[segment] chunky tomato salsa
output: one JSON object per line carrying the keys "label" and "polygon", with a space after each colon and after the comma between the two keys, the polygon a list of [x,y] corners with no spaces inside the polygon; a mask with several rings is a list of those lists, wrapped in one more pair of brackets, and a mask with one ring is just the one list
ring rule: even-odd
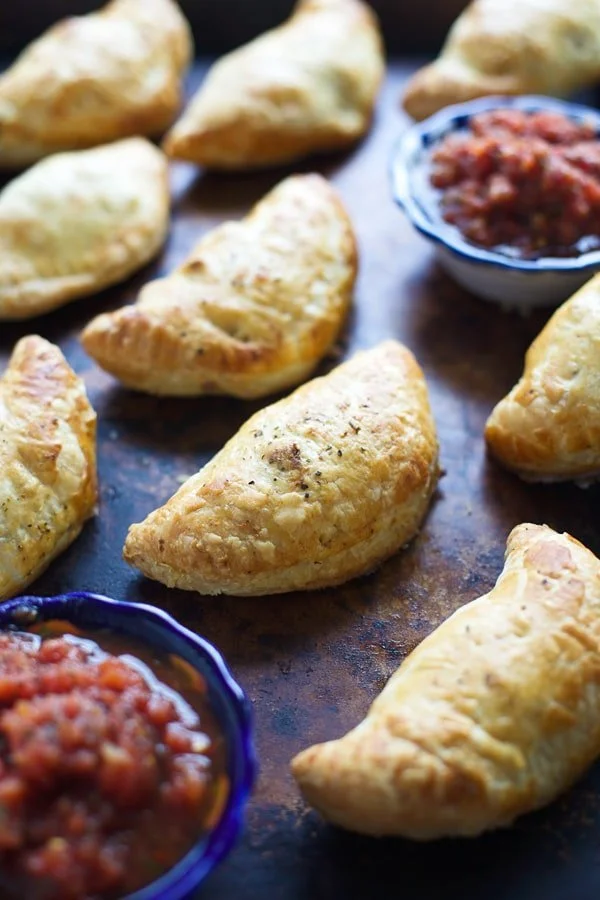
{"label": "chunky tomato salsa", "polygon": [[457,227],[470,242],[486,248],[496,248],[525,259],[543,255],[569,256],[600,247],[600,144],[591,125],[575,122],[556,112],[528,112],[512,109],[481,113],[471,118],[468,130],[447,136],[433,152],[430,178],[433,186],[441,191],[441,209],[444,220]]}
{"label": "chunky tomato salsa", "polygon": [[185,663],[142,661],[140,648],[111,637],[111,652],[91,640],[67,633],[55,638],[32,633],[1,633],[0,638],[0,897],[34,900],[114,900],[144,886],[178,862],[208,827],[228,788],[219,768],[219,739],[206,733],[211,726],[200,676],[187,670]]}

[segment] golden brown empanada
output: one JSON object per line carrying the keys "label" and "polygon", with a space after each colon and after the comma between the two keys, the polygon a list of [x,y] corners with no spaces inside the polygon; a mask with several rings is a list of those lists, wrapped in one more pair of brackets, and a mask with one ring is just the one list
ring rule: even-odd
{"label": "golden brown empanada", "polygon": [[519,382],[495,408],[487,421],[485,435],[490,450],[505,466],[516,471],[528,480],[546,481],[595,478],[600,474],[600,275],[597,275],[557,310],[528,350],[525,359],[525,370]]}
{"label": "golden brown empanada", "polygon": [[410,81],[404,96],[404,108],[416,119],[421,120],[448,105],[491,94],[546,94],[563,96],[592,84],[600,78],[600,3],[596,0],[473,0],[452,27],[438,59],[418,72]]}
{"label": "golden brown empanada", "polygon": [[203,237],[183,264],[167,277],[144,286],[137,304],[95,318],[82,334],[82,344],[100,365],[130,387],[154,393],[181,396],[220,392],[241,397],[258,397],[305,380],[336,339],[349,307],[357,268],[356,245],[352,227],[342,203],[333,188],[319,175],[299,175],[286,179],[268,194],[243,222],[227,222]]}
{"label": "golden brown empanada", "polygon": [[23,167],[57,151],[85,148],[136,135],[158,135],[170,126],[179,109],[182,95],[182,76],[190,61],[193,50],[189,28],[177,5],[171,0],[113,0],[98,13],[64,20],[53,27],[24,51],[12,67],[0,77],[0,167]]}
{"label": "golden brown empanada", "polygon": [[30,318],[102,289],[127,277],[146,263],[157,253],[166,238],[169,222],[169,197],[167,163],[162,152],[143,138],[132,138],[94,149],[54,155],[42,161],[10,183],[0,194],[0,320]]}
{"label": "golden brown empanada", "polygon": [[415,535],[425,514],[438,478],[437,441],[423,375],[411,352],[391,340],[356,356],[326,376],[307,383],[288,397],[254,414],[231,440],[198,474],[189,479],[166,505],[151,514],[143,523],[131,527],[125,545],[124,558],[145,574],[170,586],[212,594],[258,595],[332,586],[371,570]]}
{"label": "golden brown empanada", "polygon": [[600,697],[600,561],[575,539],[544,526],[526,525],[515,527],[509,538],[504,569],[493,591],[456,611],[407,658],[372,705],[364,721],[343,738],[309,748],[293,759],[292,770],[307,800],[329,820],[354,831],[376,835],[399,835],[421,840],[479,833],[510,824],[517,816],[547,804],[579,777],[600,753],[600,720],[596,712]]}
{"label": "golden brown empanada", "polygon": [[285,163],[318,151],[327,151],[345,147],[354,142],[368,130],[384,69],[383,49],[376,19],[371,9],[359,0],[299,0],[292,16],[286,23],[227,55],[215,64],[185,113],[166,138],[165,149],[170,156],[217,169],[243,169]]}
{"label": "golden brown empanada", "polygon": [[86,520],[93,515],[97,496],[96,471],[96,416],[87,398],[83,382],[73,371],[58,348],[38,336],[28,336],[17,344],[0,384],[0,601],[18,593],[39,576],[52,560],[70,545],[80,532]]}

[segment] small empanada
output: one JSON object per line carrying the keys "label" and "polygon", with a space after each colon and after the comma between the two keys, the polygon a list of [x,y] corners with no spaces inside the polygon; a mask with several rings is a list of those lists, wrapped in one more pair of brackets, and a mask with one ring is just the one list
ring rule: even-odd
{"label": "small empanada", "polygon": [[87,398],[84,385],[68,364],[58,347],[37,336],[28,336],[17,344],[4,374],[0,380],[0,601],[20,592],[39,576],[52,560],[70,545],[80,532],[86,520],[94,513],[97,496],[96,469],[96,415]]}
{"label": "small empanada", "polygon": [[154,512],[142,523],[131,527],[125,545],[124,558],[145,574],[165,584],[207,594],[259,595],[333,586],[371,570],[415,536],[427,509],[438,478],[438,445],[423,375],[411,352],[391,340],[356,356],[327,375],[309,382],[284,399],[256,413],[200,472],[188,480],[164,506]]}
{"label": "small empanada", "polygon": [[136,135],[157,136],[171,125],[180,107],[182,95],[182,77],[192,57],[193,47],[189,27],[177,5],[171,0],[112,0],[102,11],[85,16],[70,18],[58,23],[26,49],[12,66],[0,78],[0,167],[24,167],[53,152],[85,148]]}
{"label": "small empanada", "polygon": [[575,479],[588,480],[600,476],[600,275],[597,275],[556,311],[527,351],[523,376],[506,397],[497,404],[486,424],[485,435],[489,448],[499,461],[528,480],[550,481]]}
{"label": "small empanada", "polygon": [[357,268],[357,251],[352,226],[336,191],[319,175],[298,175],[288,178],[272,190],[242,222],[227,222],[203,237],[182,265],[167,277],[144,286],[137,304],[95,318],[82,334],[82,343],[89,354],[127,386],[156,394],[186,396],[220,392],[246,398],[261,396],[305,380],[336,339],[349,307]]}
{"label": "small empanada", "polygon": [[374,14],[361,0],[300,0],[288,21],[229,54],[215,64],[186,111],[167,136],[164,149],[171,156],[215,169],[244,169],[285,163],[315,152],[336,150],[352,144],[368,130],[384,69],[382,42]]}
{"label": "small empanada", "polygon": [[592,84],[600,78],[600,3],[596,0],[473,0],[452,26],[440,55],[436,61],[420,70],[409,82],[403,101],[406,111],[416,119],[421,120],[448,105],[487,95],[544,94],[563,96]]}
{"label": "small empanada", "polygon": [[450,836],[471,836],[512,823],[516,817],[549,803],[583,773],[600,753],[600,561],[575,539],[544,526],[520,525],[509,536],[505,567],[492,592],[460,608],[410,654],[372,705],[364,721],[343,738],[308,748],[292,761],[292,770],[307,801],[332,822],[357,832],[375,835],[399,835],[421,840]]}
{"label": "small empanada", "polygon": [[43,160],[11,182],[0,194],[0,320],[30,318],[102,289],[127,277],[145,264],[158,252],[167,235],[169,223],[169,196],[167,163],[163,153],[143,138],[132,138],[89,150],[58,154]]}

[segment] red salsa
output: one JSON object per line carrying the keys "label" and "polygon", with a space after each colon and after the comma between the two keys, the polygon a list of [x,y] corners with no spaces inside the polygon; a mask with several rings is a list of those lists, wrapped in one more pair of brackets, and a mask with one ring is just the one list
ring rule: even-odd
{"label": "red salsa", "polygon": [[554,112],[528,112],[512,109],[481,113],[471,118],[467,130],[446,137],[432,153],[431,184],[441,191],[441,209],[444,220],[458,228],[467,240],[482,247],[499,249],[512,255],[528,258],[544,255],[569,256],[600,247],[600,144],[592,127]]}
{"label": "red salsa", "polygon": [[147,885],[177,863],[218,817],[228,790],[223,763],[223,749],[212,722],[202,679],[182,661],[171,657],[157,661],[136,645],[113,636],[97,642],[74,634],[60,634],[45,625],[43,633],[0,633],[0,896],[5,900],[114,900]]}

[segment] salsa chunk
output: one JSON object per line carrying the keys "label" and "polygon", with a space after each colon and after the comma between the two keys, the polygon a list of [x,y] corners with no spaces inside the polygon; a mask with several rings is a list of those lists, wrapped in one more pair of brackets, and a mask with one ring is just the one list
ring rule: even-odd
{"label": "salsa chunk", "polygon": [[538,256],[569,256],[600,247],[600,143],[592,126],[584,122],[576,122],[557,112],[529,112],[513,109],[501,109],[472,116],[467,130],[447,136],[432,152],[430,180],[433,186],[441,191],[441,212],[445,221],[457,227],[468,241],[486,248],[495,248],[521,258],[534,258]]}
{"label": "salsa chunk", "polygon": [[[1,633],[0,638],[0,897],[34,900],[113,900],[144,886],[178,862],[200,837],[214,807],[216,783],[215,741],[207,735],[199,702],[195,708],[176,688],[183,688],[184,675],[162,662],[161,675],[171,674],[170,685],[160,680],[150,666],[139,658],[139,648],[117,655],[100,648],[96,642],[72,634],[46,638],[34,633]],[[188,696],[201,700],[201,694],[190,689]]]}

